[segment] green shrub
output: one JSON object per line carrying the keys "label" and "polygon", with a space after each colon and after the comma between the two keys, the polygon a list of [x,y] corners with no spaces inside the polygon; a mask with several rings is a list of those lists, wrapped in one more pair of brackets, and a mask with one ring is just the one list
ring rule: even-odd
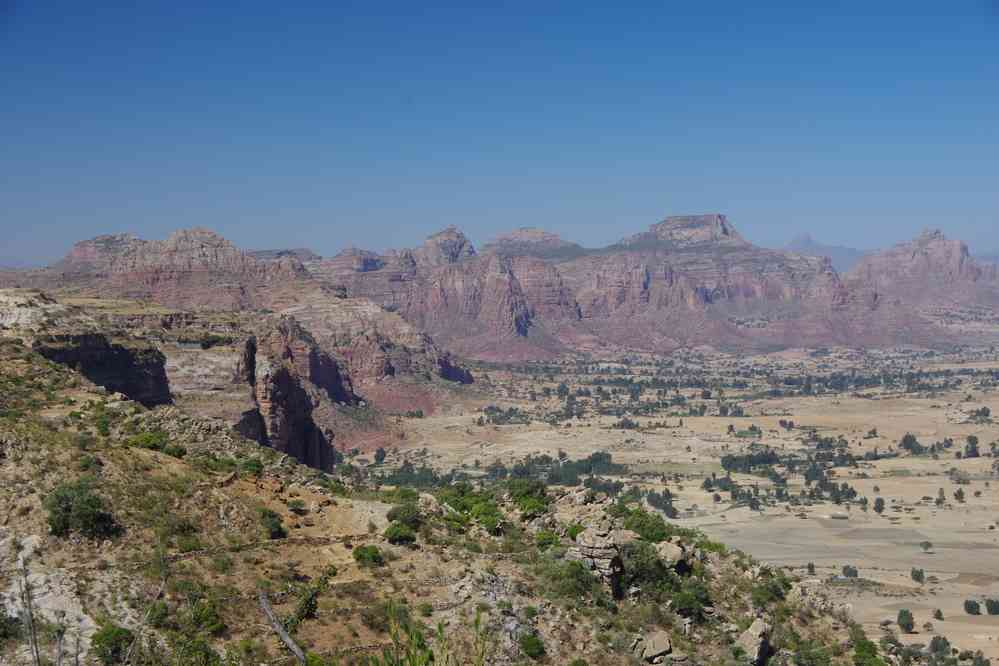
{"label": "green shrub", "polygon": [[518,641],[519,646],[522,652],[531,659],[538,660],[545,656],[545,647],[543,642],[538,635],[531,633],[522,633]]}
{"label": "green shrub", "polygon": [[754,585],[751,591],[751,599],[754,607],[761,609],[773,603],[784,599],[786,593],[789,588],[788,582],[782,577],[767,577],[766,579],[759,582]]}
{"label": "green shrub", "polygon": [[389,542],[394,545],[408,545],[416,542],[416,533],[408,526],[399,522],[392,522],[385,531],[384,535]]}
{"label": "green shrub", "polygon": [[15,641],[20,639],[22,633],[21,628],[21,623],[19,618],[7,615],[5,610],[0,606],[0,647],[8,641]]}
{"label": "green shrub", "polygon": [[999,600],[991,598],[985,600],[985,605],[987,614],[992,616],[999,615]]}
{"label": "green shrub", "polygon": [[187,449],[183,446],[172,444],[167,444],[163,449],[163,453],[172,457],[177,458],[181,458],[185,457],[187,453]]}
{"label": "green shrub", "polygon": [[224,633],[227,627],[214,600],[207,598],[201,598],[191,604],[181,619],[181,624],[187,634],[203,633],[212,636],[218,636]]}
{"label": "green shrub", "polygon": [[141,448],[158,451],[162,451],[169,444],[169,438],[166,432],[159,430],[154,430],[137,434],[130,437],[125,442],[127,446]]}
{"label": "green shrub", "polygon": [[546,550],[552,546],[558,545],[560,541],[558,535],[549,530],[541,530],[535,534],[535,544],[539,550]]}
{"label": "green shrub", "polygon": [[133,632],[125,628],[112,624],[105,624],[94,634],[91,640],[91,652],[104,666],[111,666],[123,663],[129,647],[135,638]]}
{"label": "green shrub", "polygon": [[673,607],[678,614],[698,620],[703,619],[704,615],[704,608],[710,604],[710,598],[707,586],[701,581],[695,578],[688,578],[683,580],[679,591],[673,595]]}
{"label": "green shrub", "polygon": [[45,499],[43,504],[48,513],[47,518],[51,533],[57,536],[65,536],[72,532],[78,532],[89,538],[102,539],[117,536],[122,531],[112,515],[107,509],[105,501],[95,492],[95,481],[90,477],[84,477],[75,482],[62,484],[56,487]]}
{"label": "green shrub", "polygon": [[260,511],[260,521],[265,533],[269,539],[279,539],[287,537],[287,532],[283,525],[281,517],[271,509],[263,508]]}
{"label": "green shrub", "polygon": [[979,602],[969,599],[964,602],[964,609],[967,614],[972,615],[980,615],[981,610]]}
{"label": "green shrub", "polygon": [[387,516],[390,521],[394,521],[400,523],[413,530],[418,530],[423,521],[420,511],[415,503],[405,503],[394,507],[388,512]]}
{"label": "green shrub", "polygon": [[363,568],[371,568],[383,566],[385,564],[384,557],[378,547],[373,545],[359,546],[353,550],[353,556],[356,562]]}
{"label": "green shrub", "polygon": [[915,626],[914,618],[910,610],[906,609],[900,609],[897,616],[897,624],[902,631],[906,633],[912,633]]}
{"label": "green shrub", "polygon": [[257,458],[251,458],[243,461],[240,465],[240,470],[247,475],[258,477],[262,475],[264,468],[262,461]]}

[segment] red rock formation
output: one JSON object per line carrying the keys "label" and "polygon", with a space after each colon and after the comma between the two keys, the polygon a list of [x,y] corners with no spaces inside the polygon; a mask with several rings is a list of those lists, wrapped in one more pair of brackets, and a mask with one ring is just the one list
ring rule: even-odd
{"label": "red rock formation", "polygon": [[912,241],[899,244],[889,249],[863,258],[846,276],[850,284],[859,289],[870,289],[884,297],[893,298],[912,303],[927,303],[935,301],[954,302],[981,300],[999,306],[999,277],[996,265],[977,261],[971,257],[967,245],[961,241],[948,239],[938,230],[927,230]]}
{"label": "red rock formation", "polygon": [[63,260],[49,269],[26,274],[29,283],[51,288],[70,287],[80,292],[154,301],[172,307],[191,309],[219,309],[278,308],[319,289],[300,261],[293,256],[284,256],[271,260],[258,260],[241,251],[225,239],[204,228],[177,231],[165,241],[144,241],[130,235],[102,236],[76,244]]}
{"label": "red rock formation", "polygon": [[236,428],[243,434],[290,455],[305,464],[321,469],[329,469],[335,462],[332,428],[321,426],[316,411],[327,402],[354,403],[357,399],[350,381],[340,370],[338,365],[293,318],[284,317],[276,326],[261,335],[248,337],[234,377],[235,381],[249,386],[254,407],[244,412]]}

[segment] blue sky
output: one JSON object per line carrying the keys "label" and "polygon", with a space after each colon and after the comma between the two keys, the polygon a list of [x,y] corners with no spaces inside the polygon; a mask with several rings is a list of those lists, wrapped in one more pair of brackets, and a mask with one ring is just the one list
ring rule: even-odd
{"label": "blue sky", "polygon": [[999,5],[993,0],[842,2],[820,9],[801,2],[491,3],[503,7],[389,2],[243,2],[237,11],[190,2],[47,2],[0,0],[0,122],[5,131],[0,159],[1,264],[44,262],[62,255],[74,240],[125,230],[160,239],[176,228],[202,224],[249,248],[307,246],[329,255],[350,244],[374,249],[415,244],[432,231],[455,223],[479,243],[514,226],[541,226],[588,246],[604,244],[643,229],[669,213],[722,212],[753,241],[774,247],[805,231],[824,242],[874,248],[912,236],[934,225],[982,250],[999,248]]}

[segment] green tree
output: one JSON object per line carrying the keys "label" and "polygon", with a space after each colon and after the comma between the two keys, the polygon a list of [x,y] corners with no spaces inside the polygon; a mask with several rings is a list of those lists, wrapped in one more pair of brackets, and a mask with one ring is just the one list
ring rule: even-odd
{"label": "green tree", "polygon": [[108,509],[106,503],[95,491],[96,481],[90,477],[83,477],[77,481],[59,485],[46,497],[43,504],[48,513],[48,522],[51,533],[57,536],[65,536],[74,531],[94,539],[104,539],[119,535],[121,529]]}
{"label": "green tree", "polygon": [[91,640],[91,652],[104,666],[112,666],[123,663],[129,647],[134,639],[134,634],[130,630],[107,622],[93,636]]}
{"label": "green tree", "polygon": [[902,631],[906,633],[912,633],[915,625],[914,618],[910,610],[906,609],[900,609],[897,616],[897,624]]}

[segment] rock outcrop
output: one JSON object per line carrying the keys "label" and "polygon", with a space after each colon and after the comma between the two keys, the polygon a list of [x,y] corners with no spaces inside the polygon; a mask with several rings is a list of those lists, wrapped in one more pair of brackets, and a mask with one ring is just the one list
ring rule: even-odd
{"label": "rock outcrop", "polygon": [[50,288],[68,288],[83,294],[150,300],[171,307],[200,310],[209,309],[234,310],[282,306],[300,300],[305,294],[319,289],[300,260],[291,254],[268,260],[259,260],[238,249],[229,241],[206,229],[196,228],[178,231],[164,241],[145,241],[128,234],[102,236],[77,243],[62,261],[45,270],[26,272],[22,278],[26,285]]}
{"label": "rock outcrop", "polygon": [[908,303],[923,304],[938,302],[971,302],[999,306],[999,270],[995,264],[974,260],[964,242],[947,238],[940,230],[927,230],[913,240],[863,258],[846,276],[848,281],[857,288],[865,288],[875,291],[882,298],[896,298]]}
{"label": "rock outcrop", "polygon": [[148,407],[170,403],[172,399],[165,368],[165,357],[161,352],[149,345],[137,341],[116,342],[99,333],[61,333],[39,336],[33,341],[32,348],[49,360],[74,368],[92,382],[113,392],[119,393]]}
{"label": "rock outcrop", "polygon": [[772,651],[769,641],[769,637],[771,629],[770,625],[761,618],[757,618],[738,638],[736,643],[744,652],[750,663],[756,666],[764,666]]}
{"label": "rock outcrop", "polygon": [[317,423],[315,412],[326,402],[353,403],[357,400],[350,382],[341,372],[335,360],[321,349],[311,336],[292,318],[282,318],[275,328],[259,338],[252,336],[246,340],[243,352],[236,369],[234,381],[249,386],[254,406],[243,414],[237,426],[240,433],[292,456],[304,464],[321,469],[330,469],[336,460],[332,445],[333,431]]}

